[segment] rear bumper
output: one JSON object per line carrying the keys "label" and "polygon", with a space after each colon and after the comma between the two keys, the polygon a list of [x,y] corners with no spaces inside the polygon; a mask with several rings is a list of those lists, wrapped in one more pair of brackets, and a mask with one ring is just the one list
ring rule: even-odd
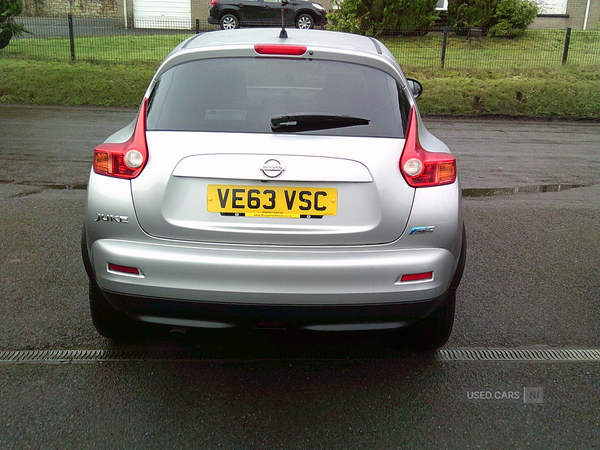
{"label": "rear bumper", "polygon": [[[255,325],[262,322],[281,322],[294,327],[328,323],[335,324],[389,322],[407,322],[395,324],[402,326],[428,315],[443,302],[452,289],[451,282],[458,265],[451,252],[443,249],[390,249],[385,247],[345,249],[301,249],[229,246],[144,243],[102,239],[94,242],[91,252],[94,278],[109,301],[118,309],[138,320],[173,325],[208,327],[224,327],[238,325]],[[425,280],[400,282],[401,275],[432,272],[432,276]],[[109,263],[121,266],[139,268],[140,276],[109,270]]]}
{"label": "rear bumper", "polygon": [[[101,289],[112,292],[143,297],[234,303],[323,305],[340,304],[358,304],[425,301],[443,295],[449,287],[458,262],[449,250],[441,249],[400,249],[383,246],[368,246],[351,249],[327,248],[309,248],[220,245],[197,245],[182,243],[163,243],[135,242],[111,239],[101,239],[94,242],[91,251],[94,276]],[[421,273],[432,272],[432,276],[426,280],[400,282],[402,275]],[[138,268],[140,276],[109,270],[108,264]]]}

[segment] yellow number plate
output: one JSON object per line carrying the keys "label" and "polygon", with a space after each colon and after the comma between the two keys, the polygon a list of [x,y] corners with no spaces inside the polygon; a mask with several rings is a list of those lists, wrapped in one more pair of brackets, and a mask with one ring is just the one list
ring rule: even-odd
{"label": "yellow number plate", "polygon": [[208,212],[227,214],[237,214],[249,217],[268,217],[295,218],[307,216],[337,215],[337,189],[333,188],[278,187],[219,185],[209,185],[207,191],[207,208]]}

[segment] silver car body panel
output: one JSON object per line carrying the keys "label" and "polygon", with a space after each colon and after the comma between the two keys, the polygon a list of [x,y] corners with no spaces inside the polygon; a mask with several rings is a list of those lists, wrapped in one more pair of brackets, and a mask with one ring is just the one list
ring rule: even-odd
{"label": "silver car body panel", "polygon": [[[221,133],[147,132],[147,142],[152,159],[139,177],[132,181],[133,196],[139,222],[148,234],[159,237],[194,241],[258,244],[320,245],[345,245],[383,243],[395,240],[402,234],[413,202],[414,189],[406,184],[397,166],[404,140],[314,136],[247,134],[229,133],[224,147]],[[232,186],[247,185],[254,186],[262,190],[272,186],[334,188],[338,190],[337,215],[316,219],[302,219],[222,216],[207,211],[207,188],[209,184]],[[261,166],[270,159],[280,160],[287,168],[278,179],[270,179],[259,170]],[[170,148],[169,152],[153,152],[153,148]],[[224,154],[213,153],[218,147],[223,147]],[[165,175],[165,167],[173,168],[173,172]],[[259,153],[266,149],[273,149],[274,153]],[[369,145],[375,149],[366,152]]]}

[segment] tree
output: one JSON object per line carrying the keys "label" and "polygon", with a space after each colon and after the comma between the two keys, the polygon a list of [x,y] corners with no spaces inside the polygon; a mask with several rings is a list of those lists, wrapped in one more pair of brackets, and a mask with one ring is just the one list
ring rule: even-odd
{"label": "tree", "polygon": [[499,0],[494,16],[494,23],[490,28],[489,35],[494,36],[498,36],[513,37],[518,36],[524,33],[528,26],[532,24],[536,17],[538,12],[538,6],[531,1],[525,0]]}
{"label": "tree", "polygon": [[395,30],[409,34],[418,33],[420,28],[431,28],[439,16],[435,8],[438,0],[338,0],[338,9],[327,17],[330,23],[329,28],[338,31],[361,33],[369,35],[375,35],[385,31],[389,32]]}
{"label": "tree", "polygon": [[459,29],[482,28],[489,28],[492,22],[498,0],[450,0],[448,6],[448,13],[449,25]]}
{"label": "tree", "polygon": [[513,37],[523,34],[527,27],[533,23],[538,12],[538,5],[529,0],[450,0],[448,8],[449,24],[459,30],[475,28],[481,28],[486,30],[490,36],[500,36]]}
{"label": "tree", "polygon": [[0,50],[9,44],[10,40],[13,36],[17,36],[27,31],[23,25],[16,22],[14,18],[22,13],[23,7],[22,0],[0,0]]}

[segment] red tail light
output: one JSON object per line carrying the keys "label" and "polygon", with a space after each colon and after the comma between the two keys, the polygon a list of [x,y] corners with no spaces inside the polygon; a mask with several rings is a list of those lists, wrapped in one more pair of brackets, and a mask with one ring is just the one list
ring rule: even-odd
{"label": "red tail light", "polygon": [[307,50],[307,46],[303,46],[280,44],[257,44],[254,48],[257,53],[264,55],[269,55],[300,56],[304,54]]}
{"label": "red tail light", "polygon": [[133,134],[128,141],[121,143],[107,143],[97,146],[94,151],[94,161],[93,165],[94,171],[99,174],[118,178],[133,179],[139,175],[147,162],[148,156],[145,134],[146,128],[146,113],[147,99],[144,99],[139,112]]}
{"label": "red tail light", "polygon": [[210,3],[211,5],[215,5],[216,2],[220,0],[211,0]]}
{"label": "red tail light", "polygon": [[429,152],[422,147],[419,140],[416,108],[412,107],[411,111],[405,145],[400,162],[400,169],[408,184],[413,187],[426,187],[450,184],[456,181],[456,159],[452,154],[435,152]]}

